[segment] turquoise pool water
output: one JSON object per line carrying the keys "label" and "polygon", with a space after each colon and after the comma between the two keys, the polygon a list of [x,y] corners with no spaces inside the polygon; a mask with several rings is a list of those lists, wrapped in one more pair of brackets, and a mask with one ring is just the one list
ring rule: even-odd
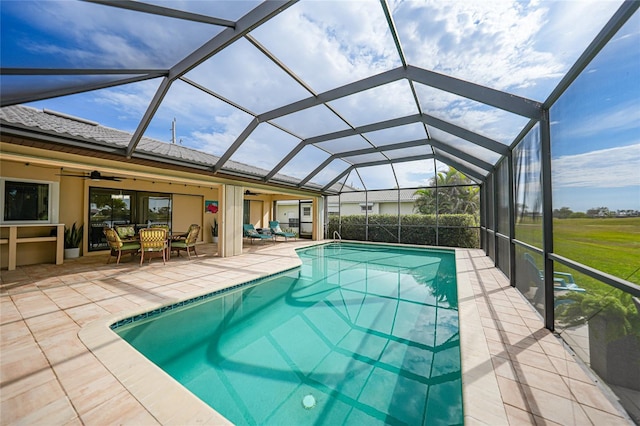
{"label": "turquoise pool water", "polygon": [[303,263],[300,268],[181,307],[115,327],[115,331],[139,351],[212,407],[236,424],[302,425],[315,424],[344,424],[361,425],[384,424],[463,424],[455,260],[454,252],[342,243],[312,247],[298,251]]}

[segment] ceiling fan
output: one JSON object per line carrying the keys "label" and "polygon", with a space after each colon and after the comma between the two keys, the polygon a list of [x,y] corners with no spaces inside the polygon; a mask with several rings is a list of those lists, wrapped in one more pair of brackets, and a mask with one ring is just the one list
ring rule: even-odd
{"label": "ceiling fan", "polygon": [[244,195],[251,196],[258,195],[260,194],[252,192],[249,190],[245,190]]}
{"label": "ceiling fan", "polygon": [[76,177],[87,179],[96,180],[120,181],[127,178],[115,176],[103,176],[99,171],[95,170],[87,174],[63,174],[65,173],[58,174],[59,176]]}

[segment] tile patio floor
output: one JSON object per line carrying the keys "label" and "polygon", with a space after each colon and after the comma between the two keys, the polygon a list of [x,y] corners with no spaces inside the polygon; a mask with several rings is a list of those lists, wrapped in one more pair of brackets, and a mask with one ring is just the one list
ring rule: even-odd
{"label": "tile patio floor", "polygon": [[[216,258],[214,245],[198,246],[199,257],[193,260],[172,257],[165,267],[158,258],[140,268],[136,260],[125,259],[120,265],[105,265],[106,255],[90,256],[56,265],[37,265],[0,272],[0,424],[48,425],[165,424],[224,424],[224,419],[143,358],[107,328],[114,320],[292,267],[300,263],[293,249],[315,243],[308,241],[245,245],[245,254],[231,258]],[[457,250],[457,258],[465,416],[466,425],[522,425],[526,424],[563,425],[617,425],[632,424],[619,409],[617,403],[606,395],[551,332],[546,330],[538,316],[480,250]]]}

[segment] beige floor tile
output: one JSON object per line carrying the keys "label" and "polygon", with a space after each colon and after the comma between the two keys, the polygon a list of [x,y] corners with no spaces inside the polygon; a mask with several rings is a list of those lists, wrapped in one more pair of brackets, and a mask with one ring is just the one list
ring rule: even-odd
{"label": "beige floor tile", "polygon": [[541,346],[545,353],[551,356],[558,358],[571,358],[570,354],[565,348],[562,343],[556,340],[555,342],[549,339],[544,339],[539,341],[539,345]]}
{"label": "beige floor tile", "polygon": [[527,403],[526,398],[518,382],[498,375],[498,382],[504,404],[506,404],[528,412],[529,410]]}
{"label": "beige floor tile", "polygon": [[552,393],[522,385],[522,388],[525,395],[530,412],[534,415],[553,422],[563,425],[577,425],[575,426],[587,425],[590,423],[586,414],[580,405],[576,402],[570,399],[564,398]]}
{"label": "beige floor tile", "polygon": [[17,294],[10,296],[24,319],[28,319],[42,315],[53,313],[58,311],[58,307],[45,295],[38,291],[35,291],[28,293]]}
{"label": "beige floor tile", "polygon": [[22,320],[22,318],[18,310],[12,300],[8,297],[2,297],[0,300],[0,324],[6,324]]}
{"label": "beige floor tile", "polygon": [[514,367],[517,377],[517,381],[522,384],[531,387],[547,391],[549,392],[568,399],[573,399],[570,390],[562,379],[561,376],[556,373],[529,366],[525,364],[516,364]]}
{"label": "beige floor tile", "polygon": [[144,407],[127,392],[123,391],[98,405],[86,413],[81,413],[80,418],[84,424],[93,425],[127,424],[136,425],[155,425],[160,424]]}
{"label": "beige floor tile", "polygon": [[45,294],[62,309],[66,309],[79,306],[84,306],[91,301],[71,287],[67,286],[43,290],[44,295]]}
{"label": "beige floor tile", "polygon": [[538,352],[525,350],[511,346],[508,346],[509,354],[515,365],[520,364],[538,368],[553,373],[557,373],[553,364],[549,361],[548,357],[542,356]]}
{"label": "beige floor tile", "polygon": [[517,313],[517,312],[514,308],[514,313],[496,312],[496,317],[498,322],[503,323],[507,323],[522,326],[526,326],[525,322],[521,318]]}
{"label": "beige floor tile", "polygon": [[81,327],[99,318],[107,316],[109,314],[106,310],[99,306],[91,302],[90,304],[67,309],[66,308],[65,313],[77,324]]}
{"label": "beige floor tile", "polygon": [[35,338],[38,340],[56,336],[69,331],[77,330],[78,326],[64,311],[56,311],[53,312],[33,317],[27,319],[26,323]]}
{"label": "beige floor tile", "polygon": [[45,405],[42,405],[30,412],[25,416],[21,418],[17,423],[27,425],[45,425],[72,424],[78,424],[78,420],[77,415],[70,402],[66,396],[63,396]]}
{"label": "beige floor tile", "polygon": [[617,426],[622,425],[628,423],[627,419],[623,418],[617,414],[613,414],[608,412],[604,412],[592,407],[588,406],[583,406],[583,408],[588,417],[591,421],[593,425],[602,426]]}
{"label": "beige floor tile", "polygon": [[586,405],[607,413],[617,413],[616,409],[607,399],[603,398],[601,389],[593,383],[586,383],[581,381],[568,379],[564,378],[576,401],[580,401],[581,405]]}
{"label": "beige floor tile", "polygon": [[[13,382],[24,380],[33,374],[50,367],[48,361],[35,342],[31,340],[14,344],[9,347],[2,348],[0,376],[0,382],[3,388]],[[5,396],[3,392],[2,397]]]}
{"label": "beige floor tile", "polygon": [[[2,398],[0,409],[2,417],[2,424],[10,424],[15,422],[19,422],[25,424],[30,424],[27,418],[40,418],[41,411],[46,409],[48,405],[53,404],[62,399],[68,399],[57,381],[54,379],[36,385],[23,392],[6,399]],[[73,414],[69,419],[76,417]]]}
{"label": "beige floor tile", "polygon": [[[255,278],[277,268],[287,269],[301,263],[292,249],[309,243],[305,241],[251,246],[252,254],[225,259],[204,256],[189,260],[173,257],[166,266],[155,258],[150,265],[139,266],[136,259],[106,266],[106,257],[83,258],[60,265],[20,268],[17,274],[1,273],[1,295],[0,361],[3,411],[0,423],[5,424],[5,408],[18,412],[13,405],[23,403],[18,398],[27,397],[32,414],[15,414],[23,421],[38,423],[48,415],[58,424],[220,424],[222,418],[180,387],[176,390],[152,379],[156,367],[131,355],[134,351],[109,330],[107,318],[121,319],[146,310]],[[602,394],[584,386],[593,383],[547,329],[543,329],[541,319],[480,250],[460,250],[455,253],[458,260],[461,332],[466,425],[539,424],[605,424],[623,418],[607,412],[612,408],[598,399]],[[561,374],[580,403],[573,403],[547,387],[556,385]],[[37,397],[48,386],[57,387],[46,399]],[[182,411],[175,405],[202,407]],[[87,351],[87,346],[94,348],[95,356]],[[516,378],[529,384],[520,386]]]}
{"label": "beige floor tile", "polygon": [[511,315],[519,317],[517,309],[513,307],[513,304],[508,300],[501,303],[496,303],[493,299],[493,295],[491,298],[491,307],[492,311],[496,313],[497,316],[504,315],[506,316]]}
{"label": "beige floor tile", "polygon": [[509,355],[504,344],[504,343],[493,340],[487,340],[487,345],[489,349],[490,354],[494,356],[497,356],[509,359]]}
{"label": "beige floor tile", "polygon": [[498,321],[497,326],[499,330],[518,335],[523,337],[528,337],[530,334],[530,329],[526,325],[522,325],[514,324],[507,322],[502,322]]}
{"label": "beige floor tile", "polygon": [[75,408],[80,415],[87,413],[107,399],[115,398],[120,392],[124,392],[125,388],[108,372],[104,368],[92,371],[85,369],[79,370],[75,374],[60,376],[60,381],[73,403]]}
{"label": "beige floor tile", "polygon": [[[21,341],[24,339],[31,339],[31,333],[29,329],[26,325],[23,320],[15,320],[17,321],[7,322],[0,326],[0,344],[9,345],[15,342]],[[0,352],[0,356],[2,355]]]}
{"label": "beige floor tile", "polygon": [[[568,425],[563,425],[559,423],[554,422],[539,416],[533,415],[534,421],[536,426],[566,426]],[[576,425],[574,426],[578,426],[580,425]]]}
{"label": "beige floor tile", "polygon": [[507,345],[515,347],[521,349],[526,350],[530,350],[544,355],[544,351],[535,338],[528,336],[524,336],[517,334],[512,333],[505,331],[501,331],[500,334],[502,339]]}
{"label": "beige floor tile", "polygon": [[[11,369],[13,373],[13,377],[8,377],[8,381],[3,379],[0,383],[1,389],[0,396],[1,400],[9,400],[47,383],[55,381],[57,379],[55,375],[48,365],[43,365],[43,367],[38,369],[30,368],[28,372],[22,371],[15,367],[22,367],[21,365],[15,364],[6,366]],[[30,364],[30,359],[25,359],[24,364]]]}
{"label": "beige floor tile", "polygon": [[534,418],[528,411],[520,409],[514,406],[506,405],[505,408],[507,414],[508,420],[510,425],[517,426],[532,425],[536,424]]}

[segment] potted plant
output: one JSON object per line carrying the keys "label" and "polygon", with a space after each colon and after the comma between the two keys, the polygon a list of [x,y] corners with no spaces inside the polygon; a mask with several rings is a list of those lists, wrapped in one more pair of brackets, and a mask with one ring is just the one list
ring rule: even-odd
{"label": "potted plant", "polygon": [[586,293],[570,292],[557,298],[559,303],[556,308],[556,317],[561,325],[568,327],[582,325],[586,323],[588,327],[589,343],[589,362],[592,369],[603,379],[608,383],[640,391],[640,300],[621,290],[614,290],[604,295],[595,291]]}
{"label": "potted plant", "polygon": [[83,235],[83,225],[76,227],[75,221],[70,229],[65,226],[64,235],[64,258],[75,258],[79,257],[79,248],[82,241]]}
{"label": "potted plant", "polygon": [[212,226],[212,231],[213,241],[214,243],[218,243],[218,224],[216,219],[214,217],[214,222]]}

